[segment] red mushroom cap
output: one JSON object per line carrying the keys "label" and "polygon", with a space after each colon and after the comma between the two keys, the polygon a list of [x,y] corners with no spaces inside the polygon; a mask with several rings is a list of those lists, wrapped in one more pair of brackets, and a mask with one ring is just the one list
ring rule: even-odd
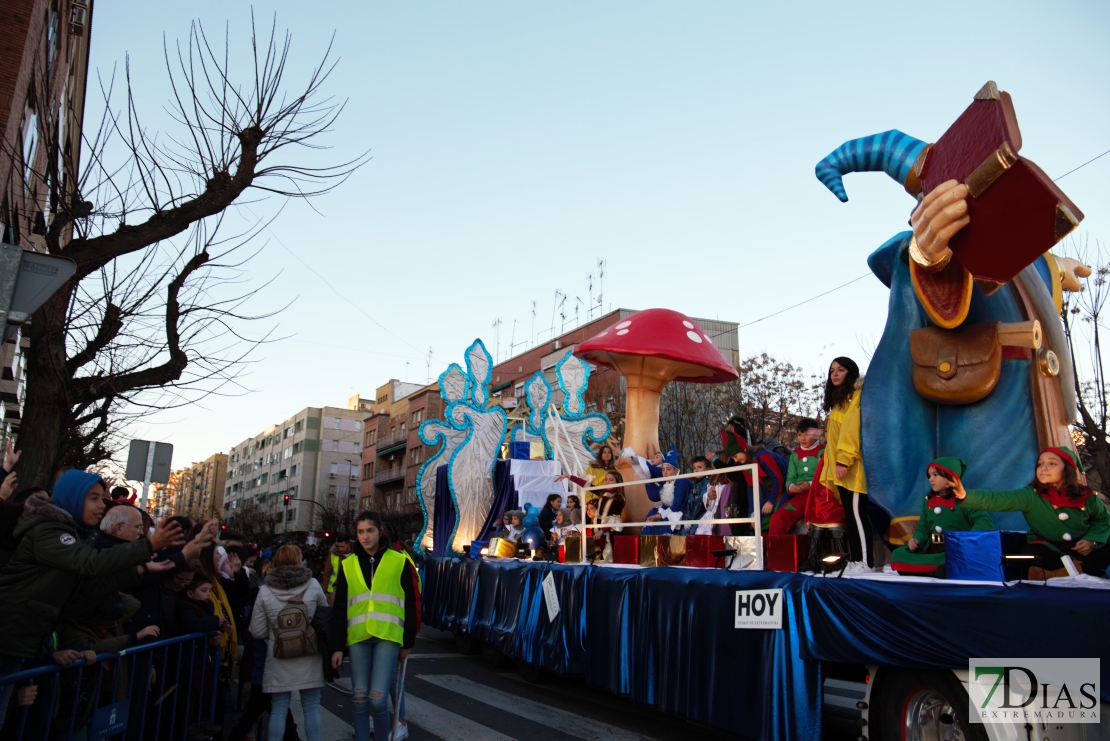
{"label": "red mushroom cap", "polygon": [[718,383],[737,380],[738,372],[698,324],[681,313],[666,309],[656,308],[637,312],[581,343],[574,349],[574,355],[619,370],[618,358],[633,356],[664,359],[675,363],[677,374],[672,380],[699,383]]}

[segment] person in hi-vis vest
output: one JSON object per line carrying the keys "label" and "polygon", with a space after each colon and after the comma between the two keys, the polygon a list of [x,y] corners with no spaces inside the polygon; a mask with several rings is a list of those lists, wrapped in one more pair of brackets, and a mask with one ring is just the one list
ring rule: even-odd
{"label": "person in hi-vis vest", "polygon": [[[342,560],[335,586],[334,606],[329,631],[329,639],[334,645],[339,643],[339,636],[345,635],[350,665],[355,741],[369,741],[369,724],[372,718],[375,738],[383,741],[390,738],[387,696],[394,683],[399,662],[404,660],[414,643],[418,626],[419,598],[419,578],[415,565],[406,552],[390,548],[389,536],[382,528],[381,516],[375,511],[365,511],[358,515],[351,557]],[[343,651],[332,653],[332,667],[338,670],[342,667]],[[398,728],[397,740],[408,737],[407,725]],[[404,718],[404,704],[402,698],[400,715]]]}
{"label": "person in hi-vis vest", "polygon": [[334,602],[335,592],[335,585],[338,579],[341,563],[352,553],[350,537],[345,533],[340,533],[336,538],[335,544],[330,548],[324,570],[320,580],[324,587],[329,604]]}

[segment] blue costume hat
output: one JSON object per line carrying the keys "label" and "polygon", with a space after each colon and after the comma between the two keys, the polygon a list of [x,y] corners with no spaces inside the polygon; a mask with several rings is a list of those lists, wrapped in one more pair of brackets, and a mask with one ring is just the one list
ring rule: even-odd
{"label": "blue costume hat", "polygon": [[669,465],[677,469],[679,468],[678,460],[680,456],[673,443],[668,452],[663,455],[665,465]]}
{"label": "blue costume hat", "polygon": [[[816,176],[840,201],[847,202],[848,198],[843,185],[842,175],[853,172],[882,171],[911,191],[911,184],[907,182],[916,161],[927,143],[893,129],[882,133],[847,141],[819,162],[815,169]],[[918,182],[917,193],[921,189]]]}
{"label": "blue costume hat", "polygon": [[86,496],[89,490],[96,484],[104,484],[103,480],[99,475],[78,470],[71,470],[62,474],[55,483],[52,493],[52,499],[53,503],[71,515],[79,525],[84,525],[84,509]]}

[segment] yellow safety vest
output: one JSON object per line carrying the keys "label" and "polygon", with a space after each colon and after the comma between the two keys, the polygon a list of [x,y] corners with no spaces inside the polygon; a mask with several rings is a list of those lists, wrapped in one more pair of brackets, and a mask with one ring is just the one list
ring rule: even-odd
{"label": "yellow safety vest", "polygon": [[[334,591],[339,572],[341,560],[338,554],[332,553],[334,554],[330,554],[331,567],[331,571],[328,582],[326,591],[330,594]],[[344,556],[342,560],[345,560],[346,556]]]}
{"label": "yellow safety vest", "polygon": [[405,599],[401,579],[408,556],[392,549],[386,549],[375,569],[372,584],[368,587],[365,582],[358,557],[343,559],[342,567],[347,585],[347,646],[375,637],[402,644],[405,620]]}

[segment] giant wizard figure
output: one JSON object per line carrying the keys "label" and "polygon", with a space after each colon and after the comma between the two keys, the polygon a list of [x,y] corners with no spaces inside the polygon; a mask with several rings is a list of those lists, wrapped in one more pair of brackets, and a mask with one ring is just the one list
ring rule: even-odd
{"label": "giant wizard figure", "polygon": [[[1060,315],[1063,290],[1079,290],[1078,277],[1091,274],[1079,261],[1054,256],[1046,251],[1078,224],[1083,215],[1034,164],[1017,156],[1021,141],[1009,96],[988,82],[962,116],[936,144],[928,144],[896,130],[846,142],[816,165],[816,177],[843,202],[848,200],[841,177],[851,172],[884,171],[919,201],[910,218],[912,230],[899,233],[868,256],[868,266],[890,290],[887,321],[869,367],[861,398],[862,445],[869,494],[893,516],[888,541],[900,545],[911,535],[920,511],[921,474],[931,461],[946,455],[968,461],[967,487],[1003,490],[1024,487],[1034,475],[1030,465],[1043,447],[1072,445],[1067,425],[1076,419],[1074,378]],[[1000,529],[1027,529],[1021,517],[1011,513],[995,516]]]}

